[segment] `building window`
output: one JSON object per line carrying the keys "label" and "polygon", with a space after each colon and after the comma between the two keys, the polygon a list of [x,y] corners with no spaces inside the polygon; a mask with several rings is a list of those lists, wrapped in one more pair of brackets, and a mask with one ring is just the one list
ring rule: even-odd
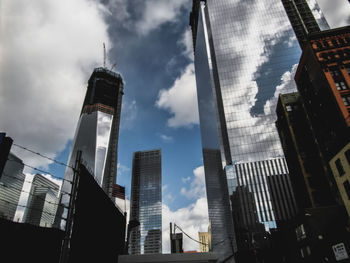
{"label": "building window", "polygon": [[292,106],[288,105],[286,105],[286,108],[287,112],[291,112],[292,110]]}
{"label": "building window", "polygon": [[299,241],[306,238],[306,234],[305,229],[303,224],[301,224],[301,225],[297,227],[295,231],[296,231],[297,242],[298,241]]}
{"label": "building window", "polygon": [[350,95],[346,94],[348,95],[342,96],[343,101],[345,105],[346,106],[350,106]]}
{"label": "building window", "polygon": [[345,156],[349,165],[350,165],[350,150],[349,148],[346,152],[345,150]]}
{"label": "building window", "polygon": [[345,171],[344,172],[343,166],[340,159],[337,159],[335,162],[336,167],[338,171],[339,175],[340,176],[344,175]]}
{"label": "building window", "polygon": [[343,185],[346,192],[349,200],[350,200],[350,184],[348,180],[344,182]]}
{"label": "building window", "polygon": [[311,255],[311,250],[309,246],[306,246],[306,250],[308,255]]}
{"label": "building window", "polygon": [[338,69],[330,69],[330,72],[333,77],[338,76],[340,76],[341,73],[340,72]]}
{"label": "building window", "polygon": [[345,82],[343,81],[337,81],[339,82],[335,82],[335,84],[337,88],[337,90],[344,90],[348,89],[348,88]]}
{"label": "building window", "polygon": [[346,64],[345,67],[346,70],[349,75],[350,75],[350,64]]}

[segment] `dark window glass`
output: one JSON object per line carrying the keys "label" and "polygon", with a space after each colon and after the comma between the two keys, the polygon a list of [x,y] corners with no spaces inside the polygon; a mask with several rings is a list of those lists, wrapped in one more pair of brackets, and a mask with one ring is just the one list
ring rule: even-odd
{"label": "dark window glass", "polygon": [[343,185],[347,194],[349,201],[350,199],[350,184],[348,180],[344,182]]}
{"label": "dark window glass", "polygon": [[350,75],[350,64],[346,64],[345,67],[346,70],[349,75]]}
{"label": "dark window glass", "polygon": [[344,170],[341,162],[340,159],[337,159],[335,162],[335,164],[339,173],[339,176],[342,176],[345,172]]}
{"label": "dark window glass", "polygon": [[332,70],[330,71],[332,76],[339,76],[341,74],[339,70],[335,68],[332,68],[334,69],[330,69]]}
{"label": "dark window glass", "polygon": [[349,165],[350,165],[350,150],[349,148],[346,152],[345,150],[345,156]]}

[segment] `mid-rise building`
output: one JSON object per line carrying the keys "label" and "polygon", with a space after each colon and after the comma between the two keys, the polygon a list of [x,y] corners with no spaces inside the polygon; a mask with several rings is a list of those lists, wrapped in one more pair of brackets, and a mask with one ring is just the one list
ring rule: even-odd
{"label": "mid-rise building", "polygon": [[313,127],[312,127],[301,97],[297,91],[296,93],[280,94],[276,110],[278,118],[276,124],[279,134],[281,142],[290,172],[292,185],[296,192],[295,196],[300,209],[323,206],[331,205],[335,202],[332,196],[327,178],[329,173],[329,170],[320,152],[320,148],[318,142],[315,138]]}
{"label": "mid-rise building", "polygon": [[317,143],[319,150],[319,155],[323,161],[324,167],[328,170],[327,177],[328,183],[335,201],[340,204],[342,203],[334,177],[330,171],[329,162],[350,140],[350,72],[350,26],[349,26],[316,33],[310,34],[308,43],[305,46],[295,76],[295,80],[306,111],[311,126],[313,131],[314,139]]}
{"label": "mid-rise building", "polygon": [[208,231],[209,232],[198,232],[199,242],[200,242],[199,244],[200,252],[207,252],[211,251],[211,233],[210,226],[209,224]]}
{"label": "mid-rise building", "polygon": [[350,134],[350,88],[350,26],[339,28],[316,33],[310,35],[308,44],[304,48],[295,77],[298,90],[302,98],[312,126],[314,131],[315,137],[318,142],[322,156],[327,162],[349,142]]}
{"label": "mid-rise building", "polygon": [[59,185],[48,179],[42,175],[36,174],[33,179],[30,192],[28,198],[26,210],[23,218],[23,222],[44,227],[52,227],[55,217],[57,209],[58,203],[58,199]]}
{"label": "mid-rise building", "polygon": [[160,148],[155,150],[141,151],[133,153],[132,176],[130,210],[130,220],[137,221],[141,224],[137,227],[133,228],[130,233],[129,254],[141,254],[162,253],[162,205],[161,182],[161,152]]}
{"label": "mid-rise building", "polygon": [[342,149],[330,160],[329,164],[335,179],[340,195],[342,199],[347,212],[349,219],[350,217],[350,142]]}
{"label": "mid-rise building", "polygon": [[170,239],[171,253],[183,253],[183,234],[181,233],[170,233]]}
{"label": "mid-rise building", "polygon": [[14,154],[10,152],[7,156],[7,160],[4,167],[2,174],[0,178],[0,217],[10,220],[14,220],[15,215],[19,201],[22,191],[23,185],[25,180],[25,176],[23,173],[24,165],[21,159]]}
{"label": "mid-rise building", "polygon": [[[114,201],[113,192],[113,187],[116,183],[117,157],[118,142],[121,106],[123,91],[123,82],[122,78],[119,74],[104,68],[95,68],[88,82],[87,90],[72,144],[72,146],[68,161],[68,166],[65,172],[60,203],[68,205],[69,201],[69,194],[71,191],[71,183],[73,176],[73,168],[78,150],[82,151],[82,162],[88,168],[95,179],[109,197]],[[55,224],[59,224],[63,228],[64,220],[60,223],[60,218],[66,216],[66,210],[57,212],[57,220]]]}

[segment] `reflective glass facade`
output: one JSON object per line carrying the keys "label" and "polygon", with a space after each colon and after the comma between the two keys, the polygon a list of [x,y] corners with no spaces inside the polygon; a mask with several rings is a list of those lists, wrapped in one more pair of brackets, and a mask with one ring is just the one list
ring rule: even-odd
{"label": "reflective glass facade", "polygon": [[287,164],[284,158],[275,158],[273,159],[254,162],[240,163],[232,167],[235,171],[234,172],[235,177],[228,179],[229,194],[235,196],[239,196],[239,204],[232,204],[233,208],[241,211],[239,217],[241,217],[240,221],[233,220],[237,224],[248,229],[255,228],[256,224],[263,225],[265,230],[277,227],[276,222],[284,222],[294,217],[297,213],[297,207],[291,183],[289,176]]}
{"label": "reflective glass facade", "polygon": [[[272,190],[268,185],[268,176],[280,176],[279,181],[288,181],[288,170],[285,163],[275,124],[276,118],[275,110],[279,92],[296,91],[293,77],[301,51],[281,0],[250,1],[228,0],[210,0],[204,1],[194,0],[190,21],[193,37],[198,100],[208,203],[209,215],[213,230],[212,243],[215,244],[215,240],[232,239],[227,233],[231,232],[232,224],[226,216],[228,204],[226,198],[227,185],[223,182],[225,175],[243,192],[250,192],[255,205],[258,221],[267,229],[276,226],[276,216],[271,198]],[[216,163],[211,153],[211,158],[206,157],[208,148],[221,154],[221,160],[216,156]],[[223,227],[228,231],[214,231],[216,227]],[[310,9],[302,16],[310,18]],[[215,204],[215,200],[221,200],[221,205]],[[229,254],[229,247],[222,249]],[[255,180],[261,180],[253,184],[249,184]],[[258,168],[260,164],[266,168]],[[308,7],[305,1],[303,7]],[[278,198],[285,198],[280,194]],[[286,196],[288,191],[283,191]],[[253,185],[260,185],[260,188]]]}
{"label": "reflective glass facade", "polygon": [[[80,117],[77,126],[68,162],[69,166],[74,167],[77,151],[82,151],[82,161],[98,183],[106,193],[112,199],[113,186],[116,182],[117,156],[118,141],[121,106],[123,91],[123,81],[120,75],[104,68],[96,68],[93,72],[89,80],[86,94]],[[69,194],[71,190],[71,183],[73,176],[73,170],[68,167],[65,173],[62,189],[61,203],[65,204],[69,204]],[[67,210],[57,212],[57,220],[62,217],[65,218]]]}
{"label": "reflective glass facade", "polygon": [[224,257],[228,257],[233,254],[234,244],[234,231],[230,208],[226,177],[225,172],[222,168],[222,160],[220,146],[226,145],[220,139],[228,136],[222,136],[222,132],[227,135],[226,130],[217,125],[217,119],[223,115],[218,112],[216,104],[221,96],[214,89],[215,84],[218,80],[217,75],[214,75],[213,66],[215,63],[215,56],[211,53],[214,51],[208,48],[209,44],[208,29],[206,26],[207,20],[207,14],[205,13],[204,4],[199,9],[198,17],[197,38],[195,52],[195,57],[196,79],[198,89],[198,104],[200,115],[200,125],[202,140],[204,168],[205,170],[206,190],[207,194],[209,219],[212,227],[212,249],[219,252]]}
{"label": "reflective glass facade", "polygon": [[130,237],[129,254],[139,254],[162,253],[162,210],[161,187],[161,149],[147,151],[135,152],[133,156],[132,181],[131,194],[130,220],[135,220],[141,224],[132,230]]}

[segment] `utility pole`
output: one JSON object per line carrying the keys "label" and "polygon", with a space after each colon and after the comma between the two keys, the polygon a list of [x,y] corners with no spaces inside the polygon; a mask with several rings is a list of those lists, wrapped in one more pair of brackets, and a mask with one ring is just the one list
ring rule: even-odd
{"label": "utility pole", "polygon": [[74,220],[75,205],[78,185],[79,185],[80,170],[80,166],[82,161],[81,157],[82,155],[82,151],[78,150],[76,156],[75,165],[73,171],[74,171],[73,176],[71,191],[67,216],[66,223],[65,233],[64,238],[62,244],[60,258],[59,263],[68,263],[70,250],[70,244]]}

